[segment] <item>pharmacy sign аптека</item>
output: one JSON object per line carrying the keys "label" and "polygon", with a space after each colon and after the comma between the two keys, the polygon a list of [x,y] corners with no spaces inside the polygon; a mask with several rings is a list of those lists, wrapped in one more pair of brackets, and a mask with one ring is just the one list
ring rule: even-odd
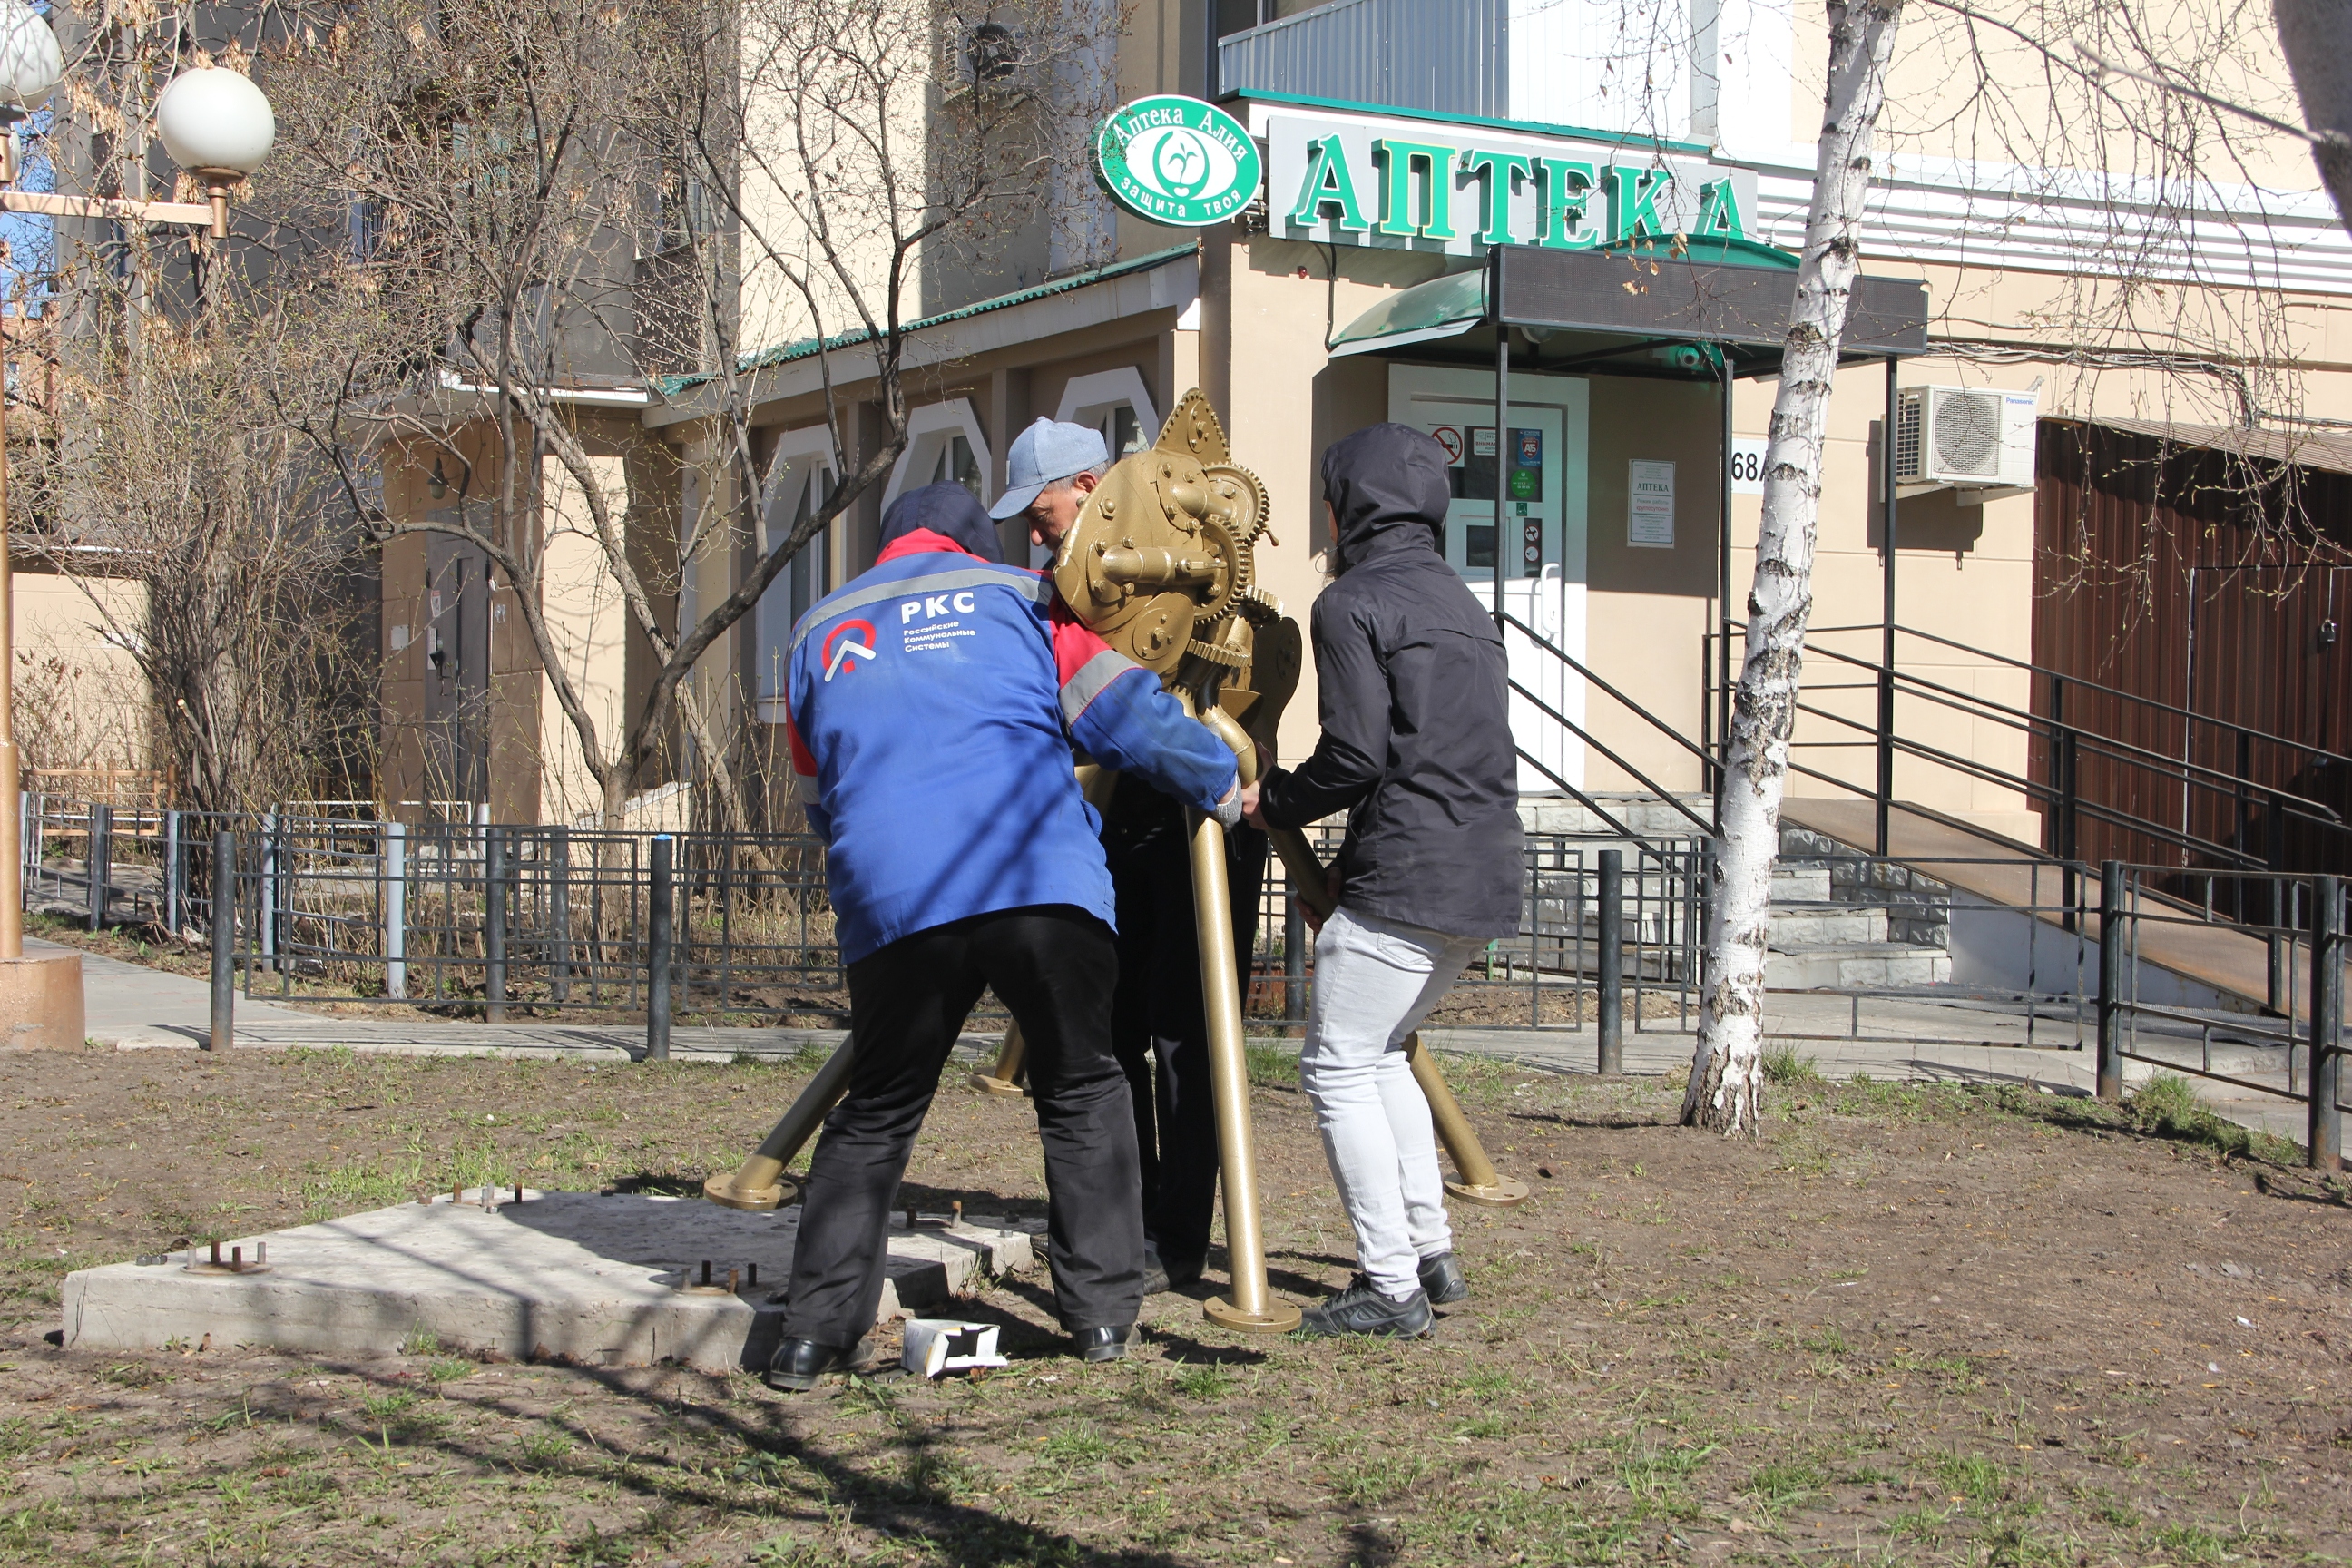
{"label": "pharmacy sign \u0430\u043f\u0442\u0435\u043a\u0430", "polygon": [[1150,222],[1176,226],[1205,226],[1233,218],[1258,195],[1262,180],[1261,156],[1244,127],[1226,112],[1204,101],[1176,95],[1157,95],[1127,104],[1105,119],[1096,133],[1094,161],[1098,182],[1121,206]]}

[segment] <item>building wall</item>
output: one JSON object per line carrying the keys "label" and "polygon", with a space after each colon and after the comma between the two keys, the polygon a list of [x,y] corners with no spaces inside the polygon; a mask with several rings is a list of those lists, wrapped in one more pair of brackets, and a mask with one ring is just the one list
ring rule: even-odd
{"label": "building wall", "polygon": [[[16,667],[12,673],[15,732],[30,788],[45,787],[37,773],[47,770],[146,769],[154,766],[152,697],[142,672],[113,630],[134,634],[145,624],[145,585],[125,579],[62,575],[32,569],[20,559],[9,583]],[[89,793],[89,782],[61,781],[52,787]]]}
{"label": "building wall", "polygon": [[[404,817],[483,804],[499,822],[593,821],[604,804],[574,724],[557,697],[513,586],[496,572],[475,595],[484,624],[461,657],[486,658],[475,742],[486,758],[480,795],[452,774],[448,683],[431,661],[434,593],[441,590],[443,637],[458,637],[451,557],[479,555],[446,536],[411,533],[388,542],[383,552],[383,801]],[[650,645],[632,623],[619,582],[609,568],[580,484],[561,460],[541,458],[536,515],[543,619],[561,664],[595,727],[598,745],[609,755],[655,673]],[[675,616],[679,584],[675,550],[679,472],[667,448],[645,437],[634,415],[594,412],[581,420],[591,470],[633,547],[632,559],[657,616]],[[386,508],[397,521],[465,516],[476,526],[488,526],[479,492],[498,483],[498,437],[489,421],[457,424],[442,446],[394,447],[384,456]],[[679,757],[674,733],[667,733],[633,790],[640,794],[674,776]],[[431,494],[430,474],[439,458],[444,494]],[[705,585],[725,576],[704,563]],[[721,724],[733,723],[719,690]]]}
{"label": "building wall", "polygon": [[[549,458],[542,465],[544,532],[541,577],[550,639],[559,653],[560,666],[594,726],[601,745],[608,753],[626,721],[629,641],[626,606],[600,545],[593,536],[585,492],[565,467]],[[542,783],[540,819],[562,823],[594,817],[604,809],[603,793],[586,764],[575,723],[562,710],[542,672],[535,741]],[[617,455],[593,459],[596,476],[611,506],[626,507],[625,465]]]}

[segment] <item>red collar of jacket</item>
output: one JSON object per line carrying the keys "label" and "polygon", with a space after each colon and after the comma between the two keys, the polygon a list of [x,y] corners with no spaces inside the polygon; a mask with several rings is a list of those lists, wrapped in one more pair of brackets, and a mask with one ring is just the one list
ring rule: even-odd
{"label": "red collar of jacket", "polygon": [[877,557],[877,565],[911,553],[949,552],[964,554],[977,560],[978,556],[950,537],[928,529],[916,529],[894,541],[882,550]]}

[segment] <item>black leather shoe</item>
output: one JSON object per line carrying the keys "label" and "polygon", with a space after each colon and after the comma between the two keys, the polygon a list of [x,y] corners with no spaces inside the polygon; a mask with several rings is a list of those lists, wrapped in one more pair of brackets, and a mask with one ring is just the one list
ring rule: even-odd
{"label": "black leather shoe", "polygon": [[1403,1301],[1396,1301],[1380,1292],[1364,1275],[1357,1274],[1349,1287],[1303,1312],[1300,1331],[1314,1338],[1355,1335],[1410,1338],[1427,1332],[1433,1320],[1426,1292],[1417,1289]]}
{"label": "black leather shoe", "polygon": [[1454,1303],[1465,1300],[1469,1293],[1465,1277],[1454,1253],[1449,1250],[1422,1259],[1419,1268],[1419,1283],[1432,1306]]}
{"label": "black leather shoe", "polygon": [[866,1341],[846,1349],[822,1344],[807,1339],[787,1339],[781,1344],[772,1359],[766,1381],[771,1388],[790,1392],[811,1391],[826,1375],[864,1372],[871,1366],[871,1345]]}
{"label": "black leather shoe", "polygon": [[1180,1289],[1197,1282],[1203,1273],[1205,1258],[1182,1259],[1172,1265],[1166,1262],[1154,1244],[1146,1241],[1143,1293],[1147,1296]]}
{"label": "black leather shoe", "polygon": [[1074,1331],[1072,1337],[1078,1352],[1087,1363],[1103,1363],[1124,1358],[1134,1336],[1134,1325],[1102,1325]]}

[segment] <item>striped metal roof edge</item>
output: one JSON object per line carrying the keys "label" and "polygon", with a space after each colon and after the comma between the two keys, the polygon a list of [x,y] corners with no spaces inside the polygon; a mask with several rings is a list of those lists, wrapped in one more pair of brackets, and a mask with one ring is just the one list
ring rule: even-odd
{"label": "striped metal roof edge", "polygon": [[[1196,241],[1115,262],[912,321],[901,328],[902,335],[912,333],[1156,268],[1197,254]],[[873,334],[862,330],[824,339],[803,338],[738,357],[738,374],[754,372],[871,342]],[[712,379],[713,372],[659,378],[655,384],[666,399]]]}
{"label": "striped metal roof edge", "polygon": [[2209,425],[2091,416],[2078,422],[2164,441],[2175,446],[2217,450],[2250,459],[2293,465],[2352,476],[2352,433],[2327,435],[2310,431]]}

